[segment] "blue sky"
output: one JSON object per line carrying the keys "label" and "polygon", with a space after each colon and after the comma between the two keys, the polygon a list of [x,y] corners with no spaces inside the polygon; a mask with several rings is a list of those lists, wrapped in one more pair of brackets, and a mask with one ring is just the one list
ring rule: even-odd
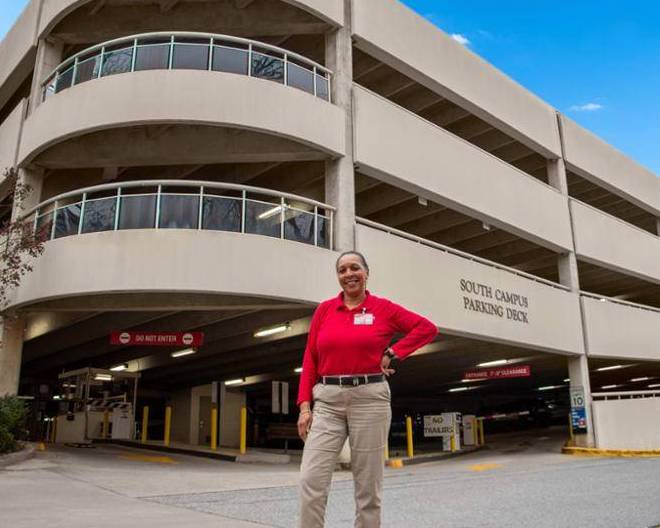
{"label": "blue sky", "polygon": [[[508,75],[552,105],[656,173],[660,175],[660,21],[660,2],[653,0],[577,0],[472,0],[460,2],[455,0],[402,0],[408,5]],[[1,0],[0,37],[5,35],[28,0]]]}

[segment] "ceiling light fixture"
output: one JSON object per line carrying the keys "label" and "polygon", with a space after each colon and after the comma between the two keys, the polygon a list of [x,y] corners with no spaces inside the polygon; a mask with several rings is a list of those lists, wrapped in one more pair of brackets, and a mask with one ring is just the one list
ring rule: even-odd
{"label": "ceiling light fixture", "polygon": [[627,367],[624,365],[612,365],[614,366],[610,366],[598,368],[595,370],[599,372],[605,371],[621,369]]}
{"label": "ceiling light fixture", "polygon": [[110,381],[113,379],[111,374],[96,374],[94,379],[97,381]]}
{"label": "ceiling light fixture", "polygon": [[242,378],[238,379],[234,379],[223,382],[228,386],[237,385],[244,383],[245,380]]}
{"label": "ceiling light fixture", "polygon": [[286,323],[271,327],[262,329],[254,333],[254,337],[264,337],[287,331],[290,327],[289,323]]}
{"label": "ceiling light fixture", "polygon": [[297,373],[302,373],[303,369],[302,367],[298,367],[294,369],[294,372]]}
{"label": "ceiling light fixture", "polygon": [[486,367],[502,365],[508,364],[510,360],[506,359],[502,359],[500,360],[496,360],[477,364],[477,367]]}
{"label": "ceiling light fixture", "polygon": [[658,384],[650,384],[649,383],[648,388],[655,388],[660,387],[660,383]]}
{"label": "ceiling light fixture", "polygon": [[172,358],[178,358],[194,354],[198,351],[197,350],[193,348],[186,348],[188,349],[184,349],[174,352],[170,354]]}
{"label": "ceiling light fixture", "polygon": [[457,387],[455,388],[449,389],[448,392],[459,392],[471,390],[475,387]]}
{"label": "ceiling light fixture", "polygon": [[634,382],[647,381],[651,379],[650,377],[639,377],[637,378],[633,378],[629,381]]}
{"label": "ceiling light fixture", "polygon": [[621,386],[616,384],[612,384],[610,385],[606,385],[601,387],[601,389],[611,389]]}
{"label": "ceiling light fixture", "polygon": [[542,391],[551,390],[563,387],[563,385],[550,385],[548,386],[544,386],[538,387],[538,389],[536,390]]}
{"label": "ceiling light fixture", "polygon": [[128,364],[121,364],[110,368],[111,371],[119,372],[128,369]]}
{"label": "ceiling light fixture", "polygon": [[274,216],[278,214],[282,211],[282,207],[283,206],[279,205],[277,206],[272,208],[257,216],[259,220],[264,220]]}

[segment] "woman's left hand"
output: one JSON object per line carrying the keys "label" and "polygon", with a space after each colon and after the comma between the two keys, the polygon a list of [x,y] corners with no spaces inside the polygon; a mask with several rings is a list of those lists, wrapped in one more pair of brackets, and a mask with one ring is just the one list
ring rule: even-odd
{"label": "woman's left hand", "polygon": [[383,374],[387,377],[388,377],[396,372],[395,369],[389,368],[391,362],[391,358],[384,354],[381,360],[380,367]]}

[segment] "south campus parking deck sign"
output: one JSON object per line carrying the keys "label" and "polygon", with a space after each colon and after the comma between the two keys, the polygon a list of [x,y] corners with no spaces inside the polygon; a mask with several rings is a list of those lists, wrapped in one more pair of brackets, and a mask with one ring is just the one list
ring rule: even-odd
{"label": "south campus parking deck sign", "polygon": [[204,336],[203,332],[146,332],[124,331],[112,331],[109,342],[113,345],[118,345],[129,346],[133,345],[144,346],[170,346],[175,347],[179,346],[192,347],[198,347],[202,345],[204,340]]}

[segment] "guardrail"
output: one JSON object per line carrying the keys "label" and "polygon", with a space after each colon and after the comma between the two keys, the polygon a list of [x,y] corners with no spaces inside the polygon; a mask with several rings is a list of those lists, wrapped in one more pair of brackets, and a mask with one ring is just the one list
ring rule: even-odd
{"label": "guardrail", "polygon": [[614,298],[604,296],[582,291],[580,291],[580,296],[590,298],[603,302],[608,302],[642,310],[654,312],[660,314],[660,308],[658,308],[646,305],[635,303]]}
{"label": "guardrail", "polygon": [[148,180],[98,185],[61,194],[41,203],[22,216],[22,221],[33,222],[34,233],[48,240],[95,232],[137,229],[189,229],[223,231],[260,235],[295,241],[332,250],[334,207],[296,195],[260,188],[226,183],[180,180]]}
{"label": "guardrail", "polygon": [[239,74],[273,81],[300,89],[327,101],[331,101],[330,82],[332,72],[323,66],[301,55],[261,42],[231,36],[192,32],[156,32],[129,36],[102,43],[83,50],[64,61],[49,75],[43,86],[43,100],[70,87],[98,78],[123,73],[159,69],[169,70],[176,69],[203,70]]}
{"label": "guardrail", "polygon": [[592,392],[592,399],[599,400],[603,400],[614,399],[618,400],[623,399],[648,398],[653,398],[660,397],[660,391],[648,390],[650,391],[629,391],[607,392],[600,392],[596,393]]}
{"label": "guardrail", "polygon": [[568,287],[498,263],[473,255],[403,231],[359,217],[356,218],[357,223],[397,236],[401,237],[420,244],[476,262],[486,265],[493,268],[499,269],[530,280],[565,291],[571,291]]}

